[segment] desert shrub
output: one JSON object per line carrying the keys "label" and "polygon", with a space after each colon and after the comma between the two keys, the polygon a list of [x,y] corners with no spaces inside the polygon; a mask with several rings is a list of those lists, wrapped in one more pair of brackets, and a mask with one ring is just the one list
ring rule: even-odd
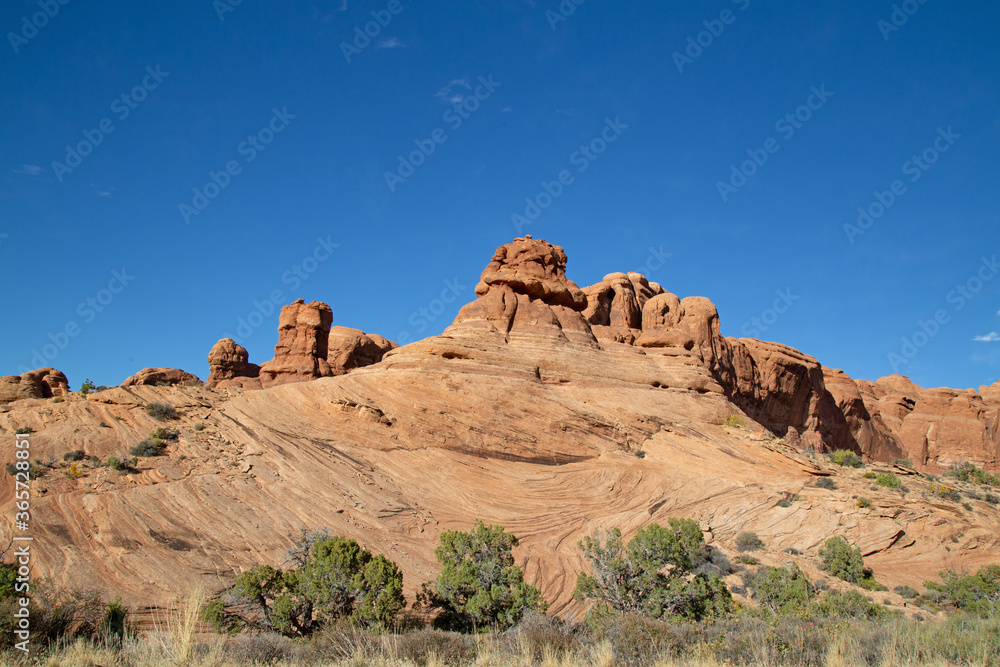
{"label": "desert shrub", "polygon": [[882,605],[874,603],[862,594],[855,590],[842,593],[829,589],[820,599],[810,605],[810,613],[819,616],[842,619],[858,619],[875,620],[885,618],[888,614],[888,610]]}
{"label": "desert shrub", "polygon": [[179,437],[179,431],[172,429],[166,429],[161,427],[154,430],[150,433],[150,439],[160,441],[176,441]]}
{"label": "desert shrub", "polygon": [[374,556],[351,539],[320,533],[304,533],[290,553],[295,564],[293,569],[281,570],[265,565],[257,566],[240,574],[226,594],[206,606],[202,617],[213,623],[217,630],[229,631],[235,626],[279,632],[287,636],[310,635],[321,626],[340,620],[349,620],[368,627],[388,627],[403,606],[402,576],[396,564],[381,555]]}
{"label": "desert shrub", "polygon": [[931,486],[931,493],[943,499],[950,500],[954,502],[961,502],[961,495],[951,486],[943,484],[935,484]]}
{"label": "desert shrub", "polygon": [[412,663],[422,667],[429,665],[444,665],[456,667],[473,664],[476,656],[476,644],[473,638],[459,634],[427,628],[414,632],[402,634],[395,639],[397,656],[403,661]]}
{"label": "desert shrub", "polygon": [[877,474],[875,472],[871,471],[867,471],[863,474],[863,478],[868,479],[875,479],[877,478]]}
{"label": "desert shrub", "polygon": [[962,505],[965,510],[969,511],[973,511],[973,507],[970,503],[966,502],[963,502]]}
{"label": "desert shrub", "polygon": [[912,467],[912,461],[907,458],[896,458],[893,463],[897,466],[908,467]]}
{"label": "desert shrub", "polygon": [[565,654],[577,648],[580,642],[571,624],[550,615],[528,612],[516,626],[503,633],[501,646],[507,653],[518,653],[530,657],[531,661],[543,662],[546,655]]}
{"label": "desert shrub", "polygon": [[132,446],[129,450],[130,455],[138,457],[150,457],[163,455],[164,450],[164,446],[159,440],[145,439]]}
{"label": "desert shrub", "polygon": [[62,396],[57,396],[52,399],[52,403],[61,403],[65,401],[64,397]]}
{"label": "desert shrub", "polygon": [[760,539],[755,532],[749,532],[749,531],[738,534],[736,540],[736,547],[740,552],[755,551],[764,548],[764,544]]}
{"label": "desert shrub", "polygon": [[147,414],[155,419],[162,421],[176,419],[177,415],[175,408],[171,405],[154,402],[146,405],[145,408]]}
{"label": "desert shrub", "polygon": [[34,432],[34,429],[31,427],[20,427],[15,430],[15,434],[30,434]]}
{"label": "desert shrub", "polygon": [[85,396],[89,394],[92,391],[96,391],[97,387],[88,377],[81,385],[80,389],[80,393]]}
{"label": "desert shrub", "polygon": [[737,563],[745,565],[759,565],[759,560],[752,556],[743,554],[736,557],[735,560]]}
{"label": "desert shrub", "polygon": [[893,591],[905,599],[913,599],[919,596],[919,592],[911,587],[910,586],[902,585],[894,588]]}
{"label": "desert shrub", "polygon": [[[64,642],[79,638],[112,638],[136,635],[136,629],[128,620],[128,611],[121,603],[119,598],[108,604],[95,591],[81,591],[57,588],[48,581],[43,579],[33,583],[28,610],[30,618],[30,639],[32,648],[46,645],[53,642]],[[13,615],[19,607],[17,593],[0,600],[0,649],[9,648],[18,640],[14,632],[17,620]]]}
{"label": "desert shrub", "polygon": [[777,508],[778,507],[785,508],[791,507],[791,502],[787,499],[782,499],[776,503]]}
{"label": "desert shrub", "polygon": [[871,502],[868,498],[864,497],[858,497],[856,501],[857,507],[862,508],[871,508]]}
{"label": "desert shrub", "polygon": [[827,629],[816,623],[804,623],[793,616],[780,616],[767,620],[752,616],[744,616],[718,623],[707,629],[705,640],[713,649],[715,660],[724,665],[762,665],[798,667],[825,667],[831,635]]}
{"label": "desert shrub", "polygon": [[773,616],[788,614],[803,614],[816,593],[814,587],[808,576],[794,563],[791,568],[763,566],[748,580],[748,585],[753,591],[752,598],[759,604],[761,609],[767,611]]}
{"label": "desert shrub", "polygon": [[686,643],[682,627],[635,613],[629,613],[621,615],[597,615],[589,617],[588,626],[591,643],[606,642],[610,645],[615,664],[624,665],[651,665],[664,658],[676,657],[684,653]]}
{"label": "desert shrub", "polygon": [[943,583],[925,582],[928,592],[933,591],[940,593],[939,601],[948,601],[957,608],[984,618],[996,617],[1000,612],[1000,564],[981,567],[975,575],[960,576],[952,570],[946,570],[941,573]]}
{"label": "desert shrub", "polygon": [[38,458],[30,462],[22,460],[15,462],[8,463],[5,467],[6,472],[12,477],[16,476],[19,472],[26,472],[30,480],[41,477],[46,473],[47,468],[42,466]]}
{"label": "desert shrub", "polygon": [[882,473],[877,476],[876,483],[880,486],[891,488],[900,488],[900,482],[898,478],[895,474],[890,472],[891,473]]}
{"label": "desert shrub", "polygon": [[983,499],[985,502],[996,505],[1000,503],[1000,499],[996,496],[989,493],[985,493]]}
{"label": "desert shrub", "polygon": [[67,452],[62,457],[63,461],[67,462],[76,461],[80,461],[86,458],[85,452],[82,450],[76,450]]}
{"label": "desert shrub", "polygon": [[579,576],[575,595],[578,600],[593,600],[598,614],[619,613],[644,614],[656,619],[679,618],[698,620],[723,615],[732,609],[732,596],[712,564],[713,556],[697,523],[691,520],[671,518],[667,528],[654,523],[641,529],[625,547],[618,528],[583,539],[579,546],[590,566],[591,573],[582,572]]}
{"label": "desert shrub", "polygon": [[226,646],[226,653],[234,665],[270,665],[287,661],[290,662],[293,655],[293,646],[286,637],[276,633],[263,632],[259,633],[241,635],[229,641]]}
{"label": "desert shrub", "polygon": [[746,428],[747,424],[746,420],[743,416],[735,414],[729,414],[725,419],[723,423],[726,426],[734,428]]}
{"label": "desert shrub", "polygon": [[443,628],[470,631],[487,626],[504,629],[517,624],[524,614],[533,611],[544,612],[547,606],[536,586],[524,582],[522,570],[515,563],[511,550],[518,544],[517,537],[507,532],[500,526],[488,526],[478,519],[471,531],[444,531],[434,554],[443,568],[435,581],[425,583],[419,597],[420,606],[440,611],[437,621]]}
{"label": "desert shrub", "polygon": [[815,483],[815,487],[830,490],[836,490],[837,486],[833,479],[829,477],[820,477]]}
{"label": "desert shrub", "polygon": [[203,423],[199,422],[193,425],[193,429],[196,431],[202,431],[205,427]]}
{"label": "desert shrub", "polygon": [[827,454],[827,458],[832,462],[843,467],[861,468],[863,464],[862,458],[857,454],[849,450],[836,450]]}
{"label": "desert shrub", "polygon": [[646,454],[643,450],[636,450],[634,455],[638,458],[645,458]]}
{"label": "desert shrub", "polygon": [[840,536],[835,536],[826,541],[819,551],[819,555],[822,560],[821,569],[847,582],[860,585],[864,577],[864,569],[861,551],[856,548],[852,548],[846,539]]}
{"label": "desert shrub", "polygon": [[122,470],[125,468],[125,464],[120,458],[113,456],[109,456],[106,462],[107,467],[111,468],[115,470]]}
{"label": "desert shrub", "polygon": [[981,469],[971,462],[954,463],[944,474],[962,481],[981,485],[1000,486],[1000,477],[987,472]]}

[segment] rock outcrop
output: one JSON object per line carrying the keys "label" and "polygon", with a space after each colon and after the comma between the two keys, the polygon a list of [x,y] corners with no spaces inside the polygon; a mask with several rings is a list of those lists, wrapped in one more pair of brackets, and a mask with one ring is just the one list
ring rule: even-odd
{"label": "rock outcrop", "polygon": [[563,249],[527,235],[497,249],[490,263],[483,271],[475,292],[479,298],[463,307],[459,312],[450,331],[499,333],[505,336],[537,335],[596,347],[597,341],[581,313],[587,306],[587,296],[564,275],[567,258]]}
{"label": "rock outcrop", "polygon": [[332,314],[329,305],[316,301],[306,304],[302,298],[282,308],[279,318],[279,338],[273,359],[260,366],[260,379],[263,387],[310,380],[334,375],[327,360]]}
{"label": "rock outcrop", "polygon": [[166,368],[146,368],[125,380],[120,386],[124,387],[133,386],[150,385],[154,386],[163,385],[174,386],[178,385],[201,384],[201,380],[196,376],[180,369]]}
{"label": "rock outcrop", "polygon": [[206,387],[215,388],[241,387],[249,389],[261,389],[261,383],[259,379],[260,367],[248,361],[249,357],[247,350],[228,337],[218,341],[212,348],[208,356],[208,362],[210,369],[210,374],[205,383]]}
{"label": "rock outcrop", "polygon": [[0,403],[11,402],[16,400],[34,398],[50,398],[69,395],[68,380],[62,372],[50,367],[25,372],[19,376],[15,375],[0,377]]}
{"label": "rock outcrop", "polygon": [[341,375],[350,370],[375,364],[381,361],[385,353],[398,347],[396,343],[376,334],[367,334],[360,330],[341,326],[334,326],[330,328],[327,359],[332,375]]}
{"label": "rock outcrop", "polygon": [[980,391],[943,388],[926,389],[914,384],[905,376],[891,375],[872,382],[861,380],[855,382],[867,410],[881,422],[903,453],[900,457],[910,459],[915,466],[936,471],[962,461],[971,461],[991,470],[1000,470],[1000,383],[987,387],[981,387]]}

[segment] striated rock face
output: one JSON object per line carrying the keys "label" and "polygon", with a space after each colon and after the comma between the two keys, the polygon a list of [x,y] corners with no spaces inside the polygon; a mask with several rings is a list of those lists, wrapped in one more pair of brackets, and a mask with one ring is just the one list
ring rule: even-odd
{"label": "striated rock face", "polygon": [[341,326],[333,326],[330,331],[327,358],[331,371],[333,375],[341,375],[352,369],[372,365],[381,361],[385,353],[399,346],[395,343],[376,334],[366,334],[360,330]]}
{"label": "striated rock face", "polygon": [[332,311],[327,304],[315,301],[306,304],[303,299],[299,299],[282,308],[279,319],[279,340],[275,347],[275,357],[259,367],[262,387],[309,380],[333,375],[327,360],[330,330],[332,322]]}
{"label": "striated rock face", "polygon": [[260,366],[248,362],[249,356],[247,350],[228,337],[218,341],[213,347],[208,356],[208,362],[210,369],[210,374],[205,383],[206,387],[215,388],[239,387],[250,388],[261,388],[259,377]]}
{"label": "striated rock face", "polygon": [[62,372],[50,367],[47,367],[24,373],[19,376],[10,376],[0,377],[0,403],[31,398],[51,398],[57,396],[69,396],[68,380]]}
{"label": "striated rock face", "polygon": [[[133,476],[80,462],[85,478],[46,474],[32,503],[38,573],[61,585],[115,592],[136,608],[168,603],[191,582],[221,592],[241,572],[262,562],[279,568],[299,530],[326,529],[352,538],[400,563],[409,600],[441,570],[433,555],[442,530],[467,530],[475,518],[504,526],[522,539],[514,558],[562,618],[579,621],[587,610],[573,601],[573,583],[583,563],[576,544],[596,529],[619,526],[627,538],[643,526],[681,516],[697,519],[714,546],[734,554],[737,534],[750,529],[764,537],[763,564],[783,565],[791,558],[814,578],[820,577],[818,549],[831,534],[842,534],[862,550],[879,580],[889,586],[919,584],[947,567],[968,571],[996,560],[998,509],[983,499],[969,512],[932,494],[929,481],[901,467],[875,466],[905,476],[912,493],[876,487],[856,473],[796,450],[803,448],[855,447],[883,461],[919,448],[914,464],[941,465],[959,457],[986,464],[996,460],[1000,384],[973,392],[922,389],[899,377],[860,383],[785,345],[720,336],[717,308],[704,297],[679,298],[636,274],[614,274],[581,291],[565,277],[566,256],[559,247],[526,237],[497,250],[471,302],[442,334],[398,348],[379,337],[331,325],[328,307],[299,301],[282,310],[280,341],[273,364],[287,384],[249,392],[205,392],[182,386],[114,388],[91,400],[32,406],[31,400],[0,409],[0,433],[33,427],[32,455],[57,460],[77,448],[99,458],[117,455],[156,424],[142,406],[163,400],[177,407],[180,435],[169,458],[142,457]],[[244,348],[225,338],[211,350],[209,385],[260,382]],[[722,426],[725,417],[740,412],[786,438],[784,445],[758,429]],[[13,486],[0,484],[0,514],[13,515]],[[14,460],[14,437],[0,437],[0,461]],[[817,488],[817,476],[834,476],[836,489]],[[0,386],[20,388],[23,378],[4,378]],[[334,376],[305,383],[323,372],[322,358]],[[871,507],[858,507],[860,494],[871,499]]]}
{"label": "striated rock face", "polygon": [[196,376],[180,369],[164,368],[146,368],[122,382],[121,387],[148,385],[168,385],[201,384],[201,380]]}

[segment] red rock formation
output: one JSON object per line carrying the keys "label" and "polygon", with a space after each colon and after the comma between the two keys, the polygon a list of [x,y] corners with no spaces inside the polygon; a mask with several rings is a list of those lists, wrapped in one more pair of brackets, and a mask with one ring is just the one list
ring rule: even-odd
{"label": "red rock formation", "polygon": [[306,304],[302,298],[294,302],[282,308],[279,319],[279,340],[275,347],[275,357],[259,367],[262,387],[309,380],[333,375],[327,360],[329,338],[333,312],[327,304],[315,301]]}
{"label": "red rock formation", "polygon": [[529,235],[497,248],[475,289],[478,299],[460,310],[452,326],[455,331],[500,333],[505,336],[538,335],[594,346],[597,342],[581,313],[587,305],[587,298],[577,285],[565,277],[566,256],[562,248],[540,240],[533,240]]}
{"label": "red rock formation", "polygon": [[258,389],[262,387],[259,378],[260,366],[248,362],[249,356],[247,350],[228,337],[218,341],[211,350],[208,356],[208,362],[210,369],[210,374],[205,383],[206,387],[215,388],[240,387],[251,389]]}
{"label": "red rock formation", "polygon": [[882,422],[890,435],[914,465],[932,470],[940,470],[960,461],[972,461],[990,470],[1000,470],[1000,433],[997,428],[1000,415],[1000,386],[981,387],[979,391],[943,388],[927,389],[917,386],[904,376],[891,375],[873,382],[855,381],[868,411]]}
{"label": "red rock formation", "polygon": [[152,385],[176,385],[201,384],[201,380],[196,376],[183,370],[170,368],[146,368],[125,380],[121,385],[123,387],[129,386]]}
{"label": "red rock formation", "polygon": [[10,376],[0,377],[0,403],[30,398],[51,398],[57,396],[69,396],[68,380],[62,372],[50,367],[47,367],[24,373],[19,376]]}
{"label": "red rock formation", "polygon": [[366,334],[360,330],[341,326],[333,326],[330,331],[327,360],[333,375],[341,375],[352,369],[377,364],[388,350],[398,348],[397,344],[376,334]]}

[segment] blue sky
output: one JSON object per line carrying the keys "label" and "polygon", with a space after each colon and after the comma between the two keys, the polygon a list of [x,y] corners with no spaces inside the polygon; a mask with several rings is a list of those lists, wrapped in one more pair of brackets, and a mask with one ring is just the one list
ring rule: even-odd
{"label": "blue sky", "polygon": [[440,333],[466,301],[495,247],[527,232],[566,248],[569,277],[583,287],[613,271],[638,269],[680,296],[705,295],[718,305],[724,334],[780,341],[865,380],[900,371],[924,386],[979,387],[1000,377],[1000,278],[993,258],[1000,253],[1000,42],[1000,7],[990,1],[812,2],[741,0],[621,3],[565,0],[449,2],[331,0],[326,2],[186,1],[159,4],[7,1],[0,10],[3,127],[0,171],[1,375],[39,366],[39,359],[66,372],[74,389],[85,378],[113,385],[145,366],[180,367],[206,378],[208,349],[222,336],[237,337],[259,364],[274,353],[278,305],[300,298],[330,303],[335,322],[405,341]]}

